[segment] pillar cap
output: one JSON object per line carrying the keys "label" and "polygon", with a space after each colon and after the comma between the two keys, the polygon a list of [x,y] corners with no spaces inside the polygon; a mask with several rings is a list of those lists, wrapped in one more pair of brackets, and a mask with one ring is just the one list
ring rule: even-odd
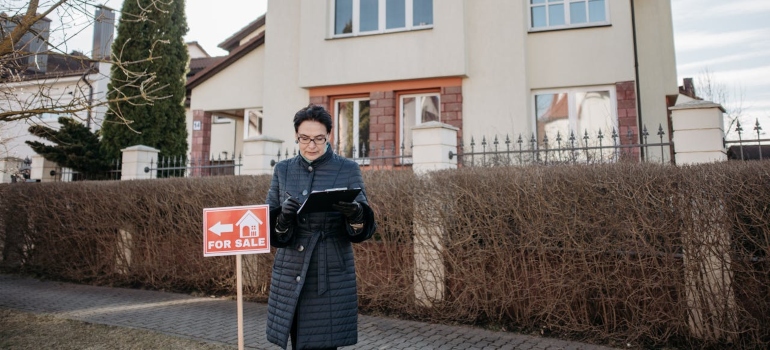
{"label": "pillar cap", "polygon": [[284,140],[274,137],[263,135],[258,135],[256,136],[252,136],[245,139],[244,138],[244,142],[253,141],[266,141],[277,142],[281,143],[285,141]]}
{"label": "pillar cap", "polygon": [[456,127],[449,124],[443,123],[436,121],[432,121],[424,123],[423,123],[419,125],[412,127],[411,130],[427,129],[434,128],[439,128],[437,127],[459,131],[459,128]]}
{"label": "pillar cap", "polygon": [[132,146],[122,149],[121,148],[121,152],[130,151],[137,151],[156,152],[160,152],[159,150],[148,146],[142,145],[134,145],[136,146]]}
{"label": "pillar cap", "polygon": [[679,104],[669,107],[669,110],[675,110],[696,109],[719,108],[722,112],[726,112],[725,108],[720,104],[711,101],[699,100],[690,101],[685,103]]}

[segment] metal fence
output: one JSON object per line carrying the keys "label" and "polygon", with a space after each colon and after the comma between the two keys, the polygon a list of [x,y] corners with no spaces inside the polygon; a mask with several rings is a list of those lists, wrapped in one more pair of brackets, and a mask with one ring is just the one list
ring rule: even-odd
{"label": "metal fence", "polygon": [[727,149],[728,160],[755,160],[770,159],[770,145],[762,145],[763,142],[770,142],[770,138],[761,138],[764,132],[757,118],[752,132],[748,132],[744,136],[744,130],[739,120],[737,121],[736,126],[737,140],[725,140],[724,144]]}
{"label": "metal fence", "polygon": [[115,159],[109,163],[109,170],[98,174],[88,174],[79,172],[71,168],[58,166],[47,174],[43,174],[51,177],[52,181],[62,182],[85,181],[121,180],[121,172],[122,164],[120,159]]}
{"label": "metal fence", "polygon": [[234,152],[232,158],[223,157],[212,158],[177,156],[159,158],[157,161],[151,160],[152,167],[145,167],[144,172],[146,173],[155,172],[154,178],[183,177],[225,176],[228,175],[240,175],[240,170],[242,166],[242,154],[236,158]]}
{"label": "metal fence", "polygon": [[640,140],[629,130],[626,135],[621,135],[613,128],[608,134],[600,130],[594,134],[586,130],[582,134],[571,131],[564,134],[558,132],[552,140],[546,134],[539,141],[534,133],[527,139],[521,134],[513,141],[508,134],[503,139],[496,136],[492,138],[482,137],[480,144],[472,136],[469,148],[459,144],[457,153],[449,152],[450,159],[457,156],[459,166],[503,166],[537,164],[547,165],[612,163],[622,161],[671,162],[673,144],[660,124],[655,136],[651,136],[646,126],[643,127]]}

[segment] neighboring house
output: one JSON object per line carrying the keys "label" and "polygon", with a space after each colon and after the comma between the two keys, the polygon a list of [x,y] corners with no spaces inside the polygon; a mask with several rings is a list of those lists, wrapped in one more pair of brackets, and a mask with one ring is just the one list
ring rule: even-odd
{"label": "neighboring house", "polygon": [[[76,52],[66,55],[50,51],[47,46],[47,34],[42,39],[32,35],[25,35],[20,42],[21,47],[33,47],[35,55],[29,56],[29,62],[26,69],[15,72],[14,76],[3,76],[0,80],[0,110],[26,110],[48,106],[54,103],[60,106],[70,105],[78,110],[93,104],[94,108],[66,114],[83,121],[94,131],[100,128],[107,106],[95,106],[105,98],[111,65],[101,60],[110,56],[110,49],[114,28],[114,13],[110,8],[98,7],[95,14],[94,36],[92,58]],[[13,161],[32,157],[34,153],[30,147],[24,143],[28,140],[41,141],[41,139],[29,134],[28,130],[31,125],[45,125],[55,129],[59,127],[58,120],[60,115],[42,111],[38,116],[14,122],[0,122],[0,159],[5,160],[4,164],[0,164],[0,172],[6,174],[13,171],[8,167]],[[38,33],[48,33],[50,20],[44,19],[35,24]],[[0,181],[9,182],[9,176],[1,176]]]}
{"label": "neighboring house", "polygon": [[[333,1],[268,1],[268,13],[226,41],[231,54],[216,67],[188,82],[194,98],[191,107],[198,121],[219,120],[211,117],[235,118],[231,148],[238,153],[243,137],[261,134],[284,140],[284,147],[294,148],[291,118],[298,109],[310,103],[325,105],[334,116],[333,143],[345,157],[375,156],[383,146],[410,155],[411,127],[434,120],[459,128],[458,141],[468,146],[472,137],[535,135],[538,140],[571,131],[609,134],[614,127],[620,135],[633,134],[632,140],[622,139],[623,144],[638,142],[640,127],[667,129],[669,110],[678,97],[672,20],[670,0],[620,1],[598,0],[545,1],[473,0],[341,0]],[[193,136],[192,153],[213,155],[225,149],[212,127],[210,138]],[[255,113],[262,128],[248,127],[247,116]],[[264,44],[266,35],[270,36],[269,44]]]}
{"label": "neighboring house", "polygon": [[[208,67],[216,64],[224,58],[223,56],[215,57],[211,57],[200,45],[197,41],[194,41],[186,43],[190,59],[188,72],[185,78],[188,82],[192,80],[194,76]],[[188,143],[188,152],[190,151],[189,147],[192,143],[192,122],[193,116],[191,108],[191,91],[188,87],[186,90],[185,106],[186,116],[186,124],[188,128],[187,145]],[[232,137],[228,137],[229,140]]]}
{"label": "neighboring house", "polygon": [[189,149],[193,158],[227,158],[238,157],[242,152],[244,138],[262,135],[263,127],[263,89],[268,88],[263,73],[265,65],[265,16],[261,16],[221,43],[219,47],[228,51],[228,55],[220,59],[188,80],[187,88],[191,95],[190,108],[193,112],[193,117],[188,119],[188,132],[192,139]]}
{"label": "neighboring house", "polygon": [[[64,55],[51,52],[41,45],[28,45],[36,48],[38,58],[31,59],[30,68],[21,75],[22,79],[16,82],[0,81],[0,88],[4,92],[9,91],[13,93],[0,100],[0,104],[7,108],[18,108],[19,103],[14,100],[22,101],[27,108],[34,108],[45,102],[30,97],[39,92],[51,99],[64,103],[78,99],[77,105],[83,106],[88,103],[95,106],[91,110],[70,114],[83,121],[94,131],[99,129],[107,109],[107,105],[97,105],[105,101],[110,75],[111,64],[104,60],[109,58],[114,32],[114,13],[106,7],[99,7],[95,14],[94,36],[92,58],[74,52],[70,55]],[[38,116],[22,121],[4,123],[0,122],[0,183],[11,182],[11,174],[16,172],[24,159],[31,158],[35,153],[24,141],[45,141],[30,134],[28,130],[31,125],[45,125],[57,130],[59,114],[42,113]],[[196,42],[189,42],[187,48],[191,59],[187,76],[188,80],[208,66],[216,63],[222,57],[212,57]],[[38,32],[47,32],[50,21],[46,19],[39,24]],[[189,92],[185,102],[189,121],[193,117],[189,109]],[[32,43],[36,40],[34,36],[25,36],[25,40]],[[192,143],[192,136],[188,135],[188,144]]]}

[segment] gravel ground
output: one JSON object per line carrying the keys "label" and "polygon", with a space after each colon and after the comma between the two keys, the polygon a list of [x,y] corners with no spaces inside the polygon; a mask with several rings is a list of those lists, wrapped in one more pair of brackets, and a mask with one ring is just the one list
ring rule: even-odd
{"label": "gravel ground", "polygon": [[110,349],[128,350],[140,349],[221,350],[238,348],[233,346],[206,343],[190,339],[180,338],[150,331],[94,324],[55,317],[56,316],[35,314],[6,309],[0,309],[0,349],[87,349],[91,350]]}

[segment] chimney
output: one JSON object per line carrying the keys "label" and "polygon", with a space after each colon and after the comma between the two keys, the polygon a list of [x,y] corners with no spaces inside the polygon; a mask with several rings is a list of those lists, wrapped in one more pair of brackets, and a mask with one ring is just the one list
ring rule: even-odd
{"label": "chimney", "polygon": [[697,98],[693,82],[693,78],[684,78],[683,81],[683,85],[679,87],[680,93],[690,97],[693,98]]}
{"label": "chimney", "polygon": [[114,38],[115,18],[114,10],[100,4],[96,9],[95,14],[92,58],[96,60],[100,60],[102,59],[109,60],[111,55],[111,46]]}
{"label": "chimney", "polygon": [[[42,73],[46,72],[48,56],[48,42],[51,20],[47,18],[43,18],[32,25],[31,30],[23,34],[22,38],[14,45],[14,51],[20,55],[23,59],[22,64],[24,69]],[[20,19],[15,16],[9,18],[4,12],[0,14],[1,26],[0,33],[4,37],[13,31],[16,26],[15,21]]]}

